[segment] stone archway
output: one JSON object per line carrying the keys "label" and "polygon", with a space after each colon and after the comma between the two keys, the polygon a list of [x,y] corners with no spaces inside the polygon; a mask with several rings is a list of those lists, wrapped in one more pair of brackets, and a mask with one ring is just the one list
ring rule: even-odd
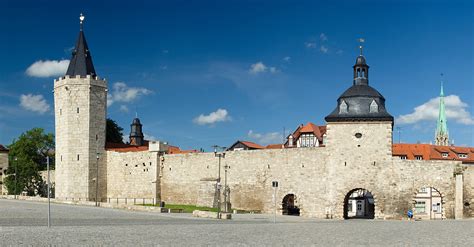
{"label": "stone archway", "polygon": [[445,218],[444,213],[444,199],[440,191],[434,187],[430,186],[423,186],[414,194],[413,199],[413,208],[414,218],[421,219],[441,219]]}
{"label": "stone archway", "polygon": [[371,192],[363,188],[357,188],[352,190],[347,193],[344,199],[344,210],[343,215],[344,219],[351,219],[355,218],[360,219],[374,219],[375,215],[375,203],[374,198]]}
{"label": "stone archway", "polygon": [[288,215],[299,216],[300,214],[300,210],[298,206],[296,204],[296,196],[293,194],[288,194],[283,198],[282,203],[282,214],[284,215]]}

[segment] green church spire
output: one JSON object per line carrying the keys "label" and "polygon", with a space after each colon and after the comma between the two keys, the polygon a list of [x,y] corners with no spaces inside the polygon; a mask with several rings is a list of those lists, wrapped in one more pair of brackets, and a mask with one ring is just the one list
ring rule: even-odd
{"label": "green church spire", "polygon": [[443,80],[441,80],[441,86],[439,106],[439,112],[436,131],[435,138],[435,144],[437,145],[448,146],[449,144],[449,135],[447,125],[447,121],[445,111],[444,93],[443,86]]}

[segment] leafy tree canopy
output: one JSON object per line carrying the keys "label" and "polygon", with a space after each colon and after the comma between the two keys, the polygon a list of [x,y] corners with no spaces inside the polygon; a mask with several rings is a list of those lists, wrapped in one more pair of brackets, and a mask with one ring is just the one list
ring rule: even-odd
{"label": "leafy tree canopy", "polygon": [[123,132],[123,128],[122,128],[113,120],[109,118],[107,119],[106,132],[106,142],[119,143],[123,143],[123,138],[122,140]]}
{"label": "leafy tree canopy", "polygon": [[47,157],[49,157],[51,168],[54,169],[54,135],[50,133],[45,134],[43,128],[34,128],[21,134],[18,140],[14,140],[12,144],[8,146],[9,150],[9,159],[10,163],[7,172],[7,176],[5,179],[5,184],[10,194],[19,194],[23,191],[27,191],[28,195],[35,195],[42,190],[41,186],[44,184],[38,171],[46,170],[46,163]]}

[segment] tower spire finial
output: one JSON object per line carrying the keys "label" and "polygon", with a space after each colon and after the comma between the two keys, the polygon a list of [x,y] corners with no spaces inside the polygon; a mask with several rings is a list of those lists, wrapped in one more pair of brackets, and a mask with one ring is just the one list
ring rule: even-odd
{"label": "tower spire finial", "polygon": [[79,16],[80,24],[80,31],[84,30],[83,29],[83,22],[85,18],[85,17],[81,12],[80,14],[80,18]]}
{"label": "tower spire finial", "polygon": [[363,38],[359,38],[358,41],[359,43],[360,55],[363,55],[363,45],[362,45],[365,41],[365,39]]}
{"label": "tower spire finial", "polygon": [[441,75],[441,87],[440,96],[443,97],[444,95],[444,91],[443,87],[444,79],[443,78],[444,74],[443,73],[439,74]]}

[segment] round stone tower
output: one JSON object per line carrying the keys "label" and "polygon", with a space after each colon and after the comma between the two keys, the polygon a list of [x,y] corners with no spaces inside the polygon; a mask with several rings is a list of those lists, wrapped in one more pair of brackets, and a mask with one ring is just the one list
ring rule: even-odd
{"label": "round stone tower", "polygon": [[105,176],[105,146],[107,91],[107,82],[97,76],[93,64],[91,54],[88,47],[83,30],[84,16],[80,16],[80,31],[66,75],[54,81],[55,132],[56,144],[56,185],[55,192],[58,199],[76,200],[80,199],[93,201],[97,198],[101,199],[101,194],[105,196],[106,185]]}

